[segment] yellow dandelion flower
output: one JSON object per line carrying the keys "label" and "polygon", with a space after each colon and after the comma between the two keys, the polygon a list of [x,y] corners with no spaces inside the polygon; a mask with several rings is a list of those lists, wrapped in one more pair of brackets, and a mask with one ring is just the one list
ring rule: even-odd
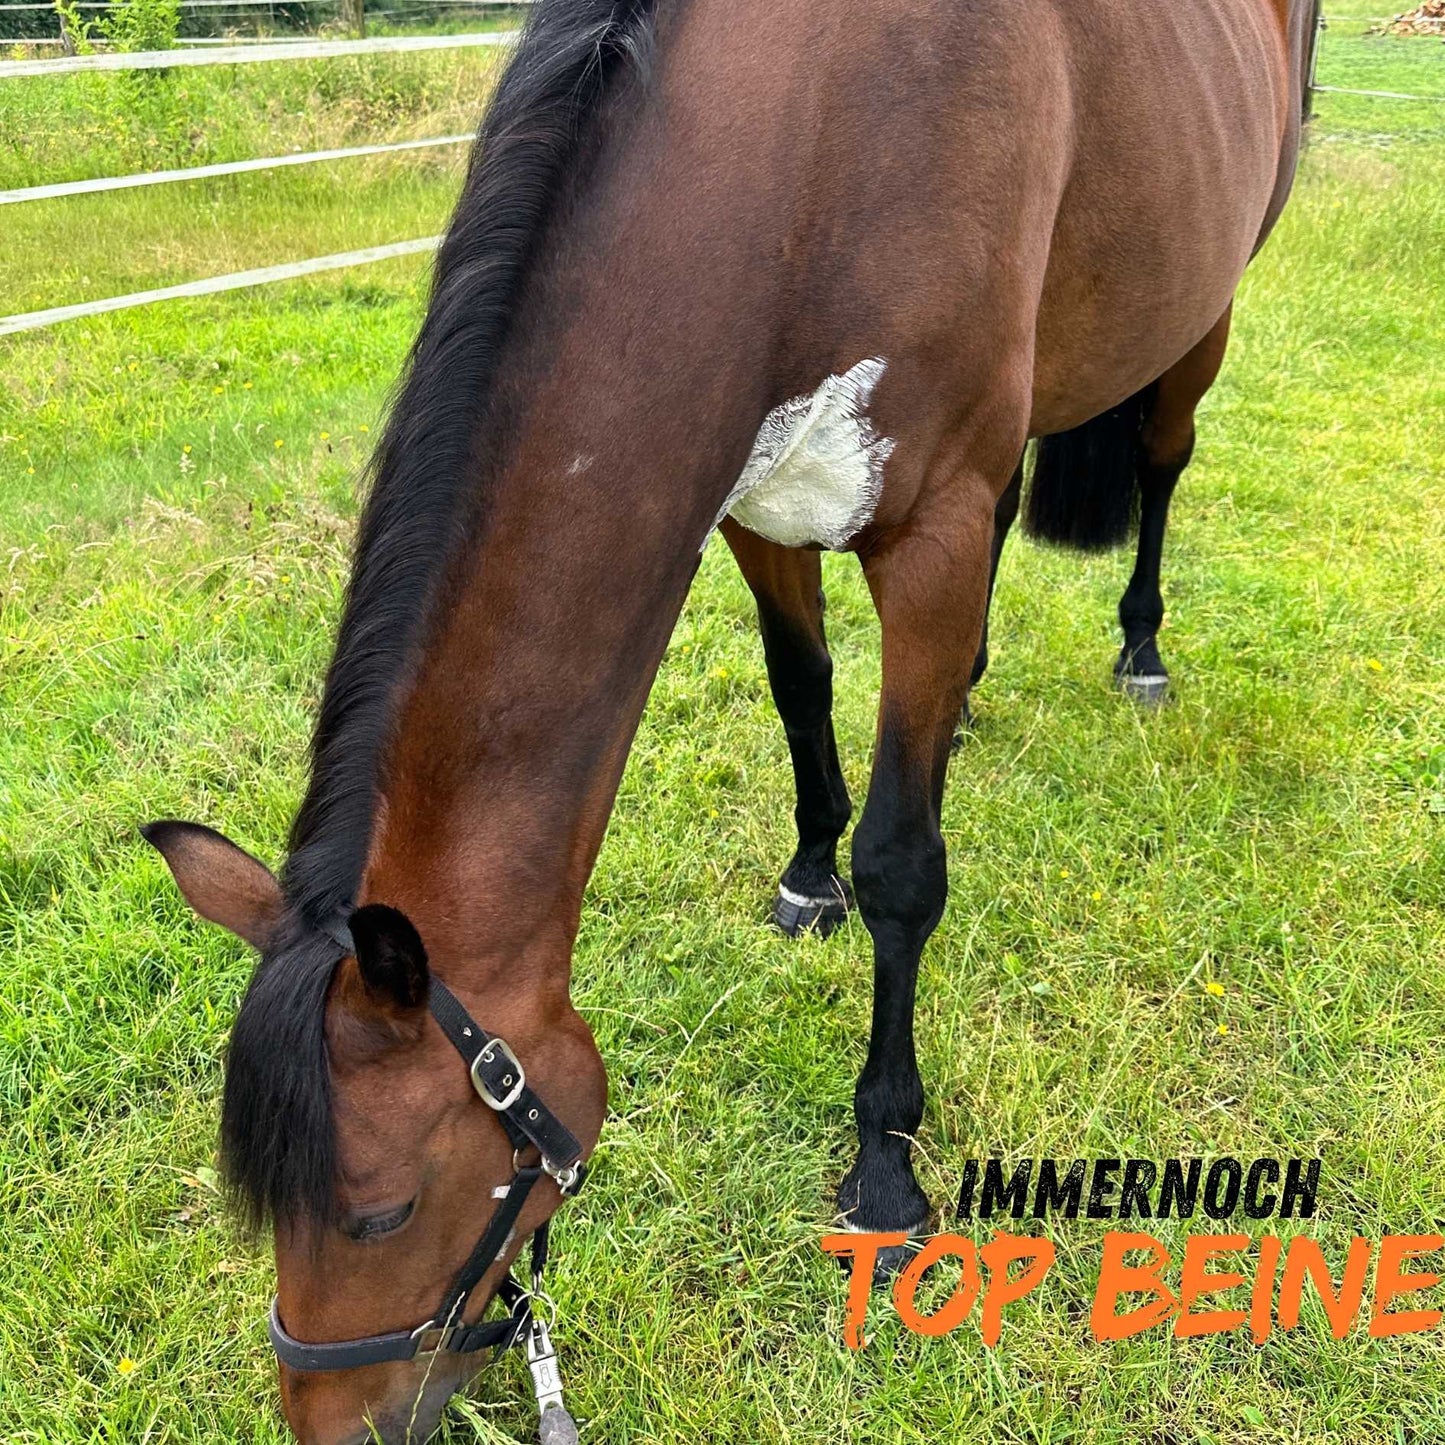
{"label": "yellow dandelion flower", "polygon": [[213,389],[213,394],[218,395],[224,393],[224,386],[220,385],[216,385]]}
{"label": "yellow dandelion flower", "polygon": [[1095,889],[1091,895],[1091,900],[1097,902],[1102,901],[1103,895],[1101,890]]}
{"label": "yellow dandelion flower", "polygon": [[130,1374],[137,1368],[136,1362],[128,1357],[120,1359],[117,1365],[117,1370],[122,1376],[126,1376]]}
{"label": "yellow dandelion flower", "polygon": [[1372,657],[1367,660],[1366,665],[1371,671],[1380,672],[1384,670],[1383,663]]}
{"label": "yellow dandelion flower", "polygon": [[359,427],[359,431],[363,433],[369,433],[369,426],[365,424],[361,424]]}
{"label": "yellow dandelion flower", "polygon": [[1205,992],[1211,996],[1216,997],[1222,997],[1225,993],[1225,988],[1221,983],[1212,980],[1205,984]]}
{"label": "yellow dandelion flower", "polygon": [[320,433],[320,439],[327,442],[330,438],[330,434],[327,430]]}
{"label": "yellow dandelion flower", "polygon": [[1059,876],[1062,879],[1068,879],[1071,875],[1070,870],[1066,869],[1060,869]]}
{"label": "yellow dandelion flower", "polygon": [[283,447],[284,443],[283,439],[278,438],[274,440],[274,445],[277,449]]}
{"label": "yellow dandelion flower", "polygon": [[185,444],[183,447],[183,454],[189,454],[192,450],[192,446],[189,444]]}
{"label": "yellow dandelion flower", "polygon": [[253,383],[249,381],[243,383],[243,389],[249,390],[253,388]]}
{"label": "yellow dandelion flower", "polygon": [[1223,1038],[1229,1034],[1229,1030],[1228,1025],[1222,1023],[1217,1026],[1216,1033]]}

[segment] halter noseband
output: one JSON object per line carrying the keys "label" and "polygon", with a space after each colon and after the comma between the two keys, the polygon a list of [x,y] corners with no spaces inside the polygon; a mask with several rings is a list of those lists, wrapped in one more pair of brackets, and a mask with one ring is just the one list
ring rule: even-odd
{"label": "halter noseband", "polygon": [[[269,1316],[269,1338],[280,1363],[299,1372],[343,1371],[381,1363],[411,1360],[438,1353],[467,1355],[495,1346],[500,1354],[526,1338],[527,1355],[544,1424],[544,1439],[575,1427],[564,1409],[555,1355],[546,1322],[533,1316],[532,1300],[539,1297],[548,1250],[549,1220],[533,1232],[530,1291],[518,1284],[508,1272],[497,1289],[509,1312],[498,1319],[467,1324],[460,1317],[473,1290],[511,1242],[515,1225],[534,1186],[544,1174],[553,1180],[564,1199],[576,1196],[586,1176],[582,1145],[528,1085],[523,1067],[506,1041],[482,1028],[445,984],[433,975],[429,983],[428,1005],[434,1018],[467,1065],[476,1095],[497,1115],[514,1149],[511,1181],[491,1191],[499,1204],[470,1254],[448,1284],[437,1312],[417,1328],[328,1343],[305,1343],[288,1334],[280,1320],[277,1300],[273,1300]],[[323,930],[350,954],[355,949],[345,925],[330,924]],[[539,1163],[525,1167],[516,1162],[529,1146],[538,1149]]]}

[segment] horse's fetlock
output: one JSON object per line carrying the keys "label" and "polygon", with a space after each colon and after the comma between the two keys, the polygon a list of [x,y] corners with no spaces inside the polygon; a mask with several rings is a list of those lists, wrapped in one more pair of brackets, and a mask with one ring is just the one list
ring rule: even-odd
{"label": "horse's fetlock", "polygon": [[1157,592],[1152,595],[1126,592],[1120,603],[1118,612],[1119,620],[1127,638],[1132,642],[1138,642],[1157,633],[1162,626],[1165,610],[1162,598]]}
{"label": "horse's fetlock", "polygon": [[907,1155],[865,1147],[839,1187],[837,1201],[839,1213],[853,1229],[873,1231],[919,1231],[926,1224],[931,1208],[930,1201],[918,1183]]}
{"label": "horse's fetlock", "polygon": [[910,1078],[869,1079],[866,1068],[855,1090],[855,1117],[860,1138],[888,1152],[897,1152],[906,1158],[911,1149],[911,1141],[922,1123],[925,1105],[924,1093],[921,1081],[915,1070]]}

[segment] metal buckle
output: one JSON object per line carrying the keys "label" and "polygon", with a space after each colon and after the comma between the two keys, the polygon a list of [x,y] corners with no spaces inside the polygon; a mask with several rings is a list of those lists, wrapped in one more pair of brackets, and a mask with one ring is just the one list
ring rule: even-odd
{"label": "metal buckle", "polygon": [[[526,1085],[525,1073],[519,1060],[505,1040],[495,1036],[481,1051],[472,1062],[470,1073],[474,1088],[483,1101],[496,1112],[504,1112],[515,1104]],[[482,1067],[493,1063],[499,1054],[511,1065],[512,1072],[503,1079],[507,1092],[500,1097],[492,1093],[482,1077]]]}
{"label": "metal buckle", "polygon": [[444,1351],[449,1347],[451,1339],[456,1330],[457,1326],[438,1326],[434,1320],[429,1320],[412,1332],[411,1337],[418,1345],[413,1358],[421,1358]]}

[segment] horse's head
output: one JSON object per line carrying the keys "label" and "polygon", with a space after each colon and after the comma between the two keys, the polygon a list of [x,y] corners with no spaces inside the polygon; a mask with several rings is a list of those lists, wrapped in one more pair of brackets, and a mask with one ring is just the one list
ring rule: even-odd
{"label": "horse's head", "polygon": [[[605,1106],[605,1072],[589,1031],[560,986],[475,992],[463,987],[467,960],[435,960],[456,983],[456,994],[433,975],[423,939],[404,913],[378,903],[355,909],[323,930],[299,926],[272,872],[224,837],[198,825],[162,822],[146,829],[194,909],[259,949],[264,956],[237,1021],[228,1058],[223,1130],[225,1168],[244,1208],[274,1222],[278,1287],[273,1324],[286,1416],[299,1439],[319,1445],[426,1438],[448,1398],[477,1368],[486,1334],[474,1329],[499,1285],[515,1319],[525,1318],[505,1267],[575,1184],[568,1168],[596,1142]],[[507,1338],[507,1325],[497,1324],[489,1338]]]}

